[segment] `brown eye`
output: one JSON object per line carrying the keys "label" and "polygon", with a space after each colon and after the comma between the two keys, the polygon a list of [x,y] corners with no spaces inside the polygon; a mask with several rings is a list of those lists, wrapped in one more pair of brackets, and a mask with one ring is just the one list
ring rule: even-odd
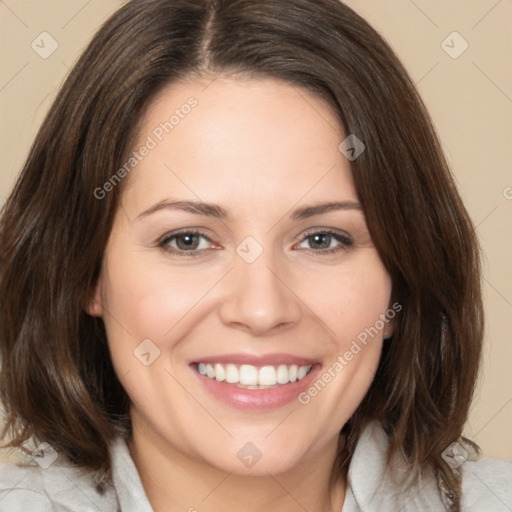
{"label": "brown eye", "polygon": [[175,237],[177,247],[181,250],[196,250],[199,245],[199,236],[192,234],[182,234]]}
{"label": "brown eye", "polygon": [[[163,237],[159,242],[159,246],[166,251],[172,253],[186,255],[195,255],[211,247],[211,240],[204,234],[200,232],[190,231],[184,231],[179,233],[169,234]],[[189,254],[183,254],[185,253],[191,253]]]}
{"label": "brown eye", "polygon": [[325,249],[330,248],[331,242],[333,238],[331,235],[325,234],[316,234],[308,236],[309,245],[313,248],[320,249]]}
{"label": "brown eye", "polygon": [[310,247],[301,247],[318,253],[331,253],[346,249],[353,244],[352,240],[346,235],[341,233],[329,231],[318,231],[307,234],[299,245],[299,247],[306,242]]}

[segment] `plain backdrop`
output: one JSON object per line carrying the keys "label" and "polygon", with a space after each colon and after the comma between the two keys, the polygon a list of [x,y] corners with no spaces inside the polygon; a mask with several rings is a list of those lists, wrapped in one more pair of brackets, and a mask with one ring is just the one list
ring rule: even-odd
{"label": "plain backdrop", "polygon": [[[387,40],[402,60],[416,84],[432,116],[466,205],[477,228],[484,252],[484,286],[487,321],[484,361],[477,392],[465,433],[482,447],[485,454],[512,460],[512,338],[512,168],[511,164],[512,130],[512,0],[346,0],[347,4],[369,21]],[[60,86],[82,50],[105,19],[124,2],[116,0],[0,0],[0,204],[7,197],[22,166],[33,139]]]}

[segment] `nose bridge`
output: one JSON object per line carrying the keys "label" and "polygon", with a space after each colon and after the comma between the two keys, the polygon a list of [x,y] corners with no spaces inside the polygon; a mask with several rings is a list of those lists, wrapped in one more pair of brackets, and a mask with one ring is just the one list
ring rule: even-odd
{"label": "nose bridge", "polygon": [[241,326],[255,333],[261,334],[284,324],[291,324],[297,321],[300,315],[300,308],[296,297],[283,282],[279,269],[283,267],[278,260],[278,255],[269,246],[264,249],[261,244],[252,237],[247,237],[237,246],[233,269],[231,273],[227,295],[221,307],[221,316],[224,323]]}

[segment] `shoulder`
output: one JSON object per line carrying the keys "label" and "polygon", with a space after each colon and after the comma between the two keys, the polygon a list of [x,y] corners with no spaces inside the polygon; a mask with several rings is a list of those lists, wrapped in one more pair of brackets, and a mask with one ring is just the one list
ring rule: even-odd
{"label": "shoulder", "polygon": [[69,464],[54,461],[50,466],[27,463],[19,464],[0,464],[0,512],[53,512],[57,510],[61,512],[96,512],[100,510],[107,512],[117,512],[117,499],[113,489],[108,489],[102,493],[98,490],[90,473],[81,470]]}
{"label": "shoulder", "polygon": [[[348,477],[349,483],[349,495],[347,506],[342,511],[362,510],[374,512],[385,510],[417,511],[428,510],[447,510],[447,497],[440,486],[438,479],[430,470],[423,472],[418,481],[408,479],[409,467],[400,459],[395,458],[393,466],[388,466],[386,454],[389,444],[387,434],[378,422],[371,422],[361,433],[349,467]],[[452,467],[461,474],[462,496],[462,511],[475,512],[512,512],[512,463],[500,459],[488,458],[473,461],[471,453],[465,453],[466,457],[454,461]]]}
{"label": "shoulder", "polygon": [[508,511],[512,510],[512,462],[494,458],[484,458],[475,462],[467,460],[460,467],[462,478],[463,509],[479,511],[490,510],[497,511]]}

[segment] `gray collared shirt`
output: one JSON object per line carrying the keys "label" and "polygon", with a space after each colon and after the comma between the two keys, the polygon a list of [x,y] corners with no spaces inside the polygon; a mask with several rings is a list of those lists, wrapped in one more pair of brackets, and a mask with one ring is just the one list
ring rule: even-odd
{"label": "gray collared shirt", "polygon": [[[20,466],[12,464],[0,465],[0,512],[153,512],[144,490],[136,468],[124,440],[119,438],[112,444],[113,484],[103,494],[99,493],[90,473],[56,459],[48,468],[44,463]],[[398,485],[385,463],[387,436],[379,424],[373,423],[366,428],[360,438],[349,469],[347,490],[342,512],[442,512],[446,509],[435,479],[427,476],[408,489]],[[512,463],[497,459],[485,458],[477,462],[462,461],[459,469],[462,475],[463,500],[462,512],[512,512]],[[200,503],[194,507],[201,512]]]}

